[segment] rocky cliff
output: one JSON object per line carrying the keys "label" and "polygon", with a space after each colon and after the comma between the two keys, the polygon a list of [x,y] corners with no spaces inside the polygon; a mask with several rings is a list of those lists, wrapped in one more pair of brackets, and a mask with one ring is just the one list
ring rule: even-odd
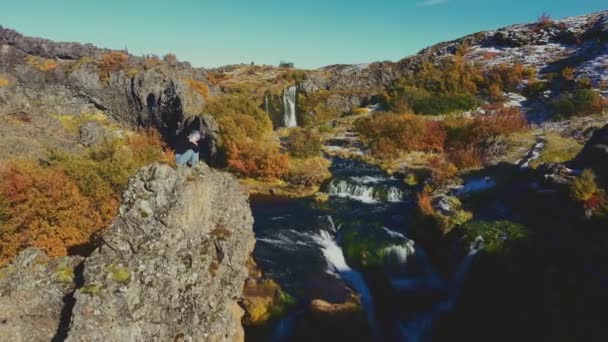
{"label": "rocky cliff", "polygon": [[[155,56],[135,57],[123,52],[97,48],[89,44],[51,42],[45,39],[26,37],[14,31],[0,26],[0,118],[4,121],[15,121],[13,117],[26,118],[18,124],[0,131],[5,140],[12,140],[20,145],[30,146],[34,153],[40,148],[19,136],[28,128],[31,134],[41,135],[51,148],[70,146],[70,141],[59,134],[48,134],[48,129],[60,129],[53,118],[58,116],[100,113],[128,127],[155,127],[171,142],[184,128],[189,129],[184,120],[201,114],[207,95],[216,92],[215,88],[206,82],[204,70],[193,68],[188,64],[171,58],[161,59]],[[0,157],[9,154],[19,154],[25,151],[9,146],[0,149]]]}
{"label": "rocky cliff", "polygon": [[131,179],[118,215],[111,227],[102,233],[100,246],[82,263],[78,258],[49,259],[39,251],[29,249],[23,252],[12,265],[0,271],[0,341],[49,341],[54,335],[56,340],[83,341],[242,341],[244,337],[241,322],[242,311],[237,303],[248,273],[245,265],[254,245],[252,218],[247,196],[241,192],[235,179],[228,174],[214,170],[202,164],[194,168],[172,168],[166,165],[155,164],[142,169]]}

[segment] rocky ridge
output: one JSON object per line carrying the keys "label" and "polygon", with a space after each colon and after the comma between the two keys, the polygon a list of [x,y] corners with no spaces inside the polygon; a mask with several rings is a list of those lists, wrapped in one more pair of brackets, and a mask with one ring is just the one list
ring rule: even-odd
{"label": "rocky ridge", "polygon": [[242,341],[244,336],[241,320],[243,313],[238,304],[248,272],[245,264],[254,246],[252,219],[247,196],[241,192],[234,177],[201,164],[193,168],[172,168],[166,165],[156,164],[143,168],[131,179],[118,215],[111,227],[102,232],[100,246],[83,262],[77,257],[50,259],[38,250],[27,249],[10,266],[1,270],[0,283],[0,323],[1,340],[34,341],[62,340],[73,341],[140,341],[161,340],[184,341]]}

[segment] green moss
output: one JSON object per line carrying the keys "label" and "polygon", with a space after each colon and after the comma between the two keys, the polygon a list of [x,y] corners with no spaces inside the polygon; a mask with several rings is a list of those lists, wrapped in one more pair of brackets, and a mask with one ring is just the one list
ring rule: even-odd
{"label": "green moss", "polygon": [[55,274],[56,278],[57,281],[63,283],[72,283],[74,279],[74,271],[72,266],[66,263],[60,263],[55,270]]}
{"label": "green moss", "polygon": [[573,159],[582,149],[584,147],[575,140],[571,138],[564,138],[557,134],[547,134],[545,137],[546,141],[545,146],[539,158],[531,162],[530,166],[534,168],[543,163],[562,163]]}
{"label": "green moss", "polygon": [[404,178],[404,183],[409,186],[415,186],[419,184],[418,180],[415,174],[413,173],[408,173]]}
{"label": "green moss", "polygon": [[88,122],[96,122],[109,127],[110,125],[108,117],[104,114],[100,112],[94,113],[82,113],[78,115],[53,115],[53,118],[60,122],[63,127],[69,132],[74,134],[78,134],[81,125]]}
{"label": "green moss", "polygon": [[483,240],[483,251],[490,253],[507,253],[513,248],[515,244],[528,237],[528,233],[526,229],[523,225],[509,221],[472,221],[463,226],[465,233],[465,241],[471,244],[480,236]]}
{"label": "green moss", "polygon": [[100,294],[102,287],[102,285],[96,284],[88,284],[90,285],[86,285],[80,289],[81,293],[87,294],[93,296],[97,296]]}
{"label": "green moss", "polygon": [[107,266],[106,265],[105,270],[113,281],[123,284],[128,284],[131,280],[131,273],[129,269],[123,266],[115,264],[111,264]]}

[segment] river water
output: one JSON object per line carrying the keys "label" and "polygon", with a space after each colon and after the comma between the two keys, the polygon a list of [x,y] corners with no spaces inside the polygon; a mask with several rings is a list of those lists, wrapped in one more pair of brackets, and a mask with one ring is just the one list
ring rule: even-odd
{"label": "river water", "polygon": [[305,321],[310,300],[321,299],[335,303],[345,300],[345,286],[353,291],[359,296],[367,325],[367,334],[359,335],[357,339],[363,341],[424,341],[432,339],[435,318],[453,309],[467,269],[475,255],[478,247],[473,248],[454,271],[453,276],[441,277],[435,271],[424,250],[409,237],[408,231],[415,205],[416,191],[397,178],[386,175],[376,167],[352,160],[333,159],[331,170],[334,178],[324,188],[331,196],[327,203],[319,204],[310,199],[293,199],[265,196],[251,196],[251,204],[255,220],[254,228],[257,241],[254,258],[267,276],[277,281],[285,290],[296,298],[299,304],[284,319],[271,323],[264,333],[248,334],[248,341],[299,341],[307,339],[296,326],[317,331],[317,336],[326,336],[328,340],[335,340],[330,331],[324,334],[323,327]]}

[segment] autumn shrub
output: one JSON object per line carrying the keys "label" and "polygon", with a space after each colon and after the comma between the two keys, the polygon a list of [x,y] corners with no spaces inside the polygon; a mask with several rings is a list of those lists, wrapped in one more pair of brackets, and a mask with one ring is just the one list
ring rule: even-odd
{"label": "autumn shrub", "polygon": [[463,170],[470,169],[474,169],[482,166],[484,158],[482,152],[478,149],[472,146],[459,149],[451,149],[447,151],[447,155],[450,162],[454,164],[457,168]]}
{"label": "autumn shrub", "polygon": [[320,135],[314,130],[310,128],[298,128],[291,131],[287,141],[287,148],[291,156],[298,158],[306,158],[320,156],[322,144]]}
{"label": "autumn shrub", "polygon": [[284,178],[291,184],[310,186],[318,186],[331,177],[331,174],[329,170],[330,161],[320,156],[304,159],[290,159],[289,168]]}
{"label": "autumn shrub", "polygon": [[75,181],[69,178],[65,171],[55,167],[43,167],[33,162],[9,162],[0,168],[0,197],[2,201],[4,219],[0,223],[0,264],[7,264],[22,249],[30,246],[39,248],[52,256],[67,255],[68,249],[88,242],[92,234],[104,227],[104,221],[90,199],[83,195]]}
{"label": "autumn shrub", "polygon": [[541,94],[550,89],[550,82],[540,81],[537,80],[533,82],[529,82],[526,88],[524,89],[523,94],[527,97],[532,98],[536,98],[540,96]]}
{"label": "autumn shrub", "polygon": [[7,78],[0,75],[0,87],[4,87],[9,85],[10,83],[10,82]]}
{"label": "autumn shrub", "polygon": [[191,79],[186,80],[191,92],[200,94],[204,99],[207,99],[209,95],[209,89],[206,83],[199,81]]}
{"label": "autumn shrub", "polygon": [[527,121],[519,107],[505,107],[501,105],[497,107],[486,107],[486,110],[489,114],[477,117],[472,121],[469,134],[469,141],[473,144],[477,144],[485,140],[499,136],[522,131],[527,129]]}
{"label": "autumn shrub", "polygon": [[281,178],[287,170],[289,159],[288,155],[280,151],[279,141],[273,138],[272,122],[266,113],[252,100],[246,96],[232,94],[214,99],[208,102],[205,110],[215,117],[220,127],[221,142],[219,147],[224,151],[225,163],[229,168],[243,176],[248,177],[271,178]]}
{"label": "autumn shrub", "polygon": [[602,111],[606,109],[606,101],[597,91],[586,89],[580,89],[573,92],[564,93],[552,102],[553,107],[556,119],[565,119],[574,116],[581,116],[601,113]]}
{"label": "autumn shrub", "polygon": [[98,67],[100,78],[103,82],[107,82],[109,78],[111,73],[118,72],[125,69],[128,64],[129,59],[129,55],[123,52],[114,51],[106,54],[102,56],[101,60],[98,64]]}
{"label": "autumn shrub", "polygon": [[102,176],[99,162],[92,159],[86,154],[73,154],[55,150],[50,153],[49,160],[52,166],[63,170],[70,178],[76,182],[81,194],[89,198],[92,204],[100,215],[103,222],[107,225],[116,214],[119,203],[119,194],[109,181]]}
{"label": "autumn shrub", "polygon": [[589,169],[585,169],[577,178],[570,183],[569,187],[570,193],[573,199],[580,202],[584,202],[589,200],[595,196],[601,190],[596,182],[596,176],[594,172]]}
{"label": "autumn shrub", "polygon": [[382,158],[397,157],[401,152],[420,151],[442,151],[445,144],[446,134],[440,123],[433,121],[424,119],[411,114],[378,113],[370,117],[364,118],[355,122],[355,128],[360,135],[363,142],[369,147],[371,152],[376,156]]}
{"label": "autumn shrub", "polygon": [[554,25],[554,21],[552,19],[550,14],[546,13],[542,13],[537,20],[536,27],[537,30],[541,30],[546,29]]}
{"label": "autumn shrub", "polygon": [[242,176],[266,179],[273,179],[282,178],[287,172],[289,165],[289,158],[287,154],[281,153],[277,145],[267,142],[230,142],[227,147],[227,161],[228,167]]}
{"label": "autumn shrub", "polygon": [[27,64],[32,66],[41,71],[50,71],[56,69],[59,65],[59,64],[56,60],[52,59],[47,59],[35,56],[29,56],[25,59]]}
{"label": "autumn shrub", "polygon": [[126,146],[132,155],[133,160],[137,168],[155,162],[159,162],[174,165],[175,161],[173,153],[164,141],[157,130],[149,128],[147,129],[140,129],[133,133],[128,135],[125,140]]}
{"label": "autumn shrub", "polygon": [[432,198],[429,190],[426,191],[424,190],[417,195],[417,202],[418,210],[419,210],[421,214],[429,216],[435,214],[435,210],[432,204]]}
{"label": "autumn shrub", "polygon": [[429,160],[428,165],[431,171],[431,179],[433,183],[438,185],[445,184],[449,182],[455,178],[458,174],[458,168],[452,163],[448,160],[439,156],[435,156]]}
{"label": "autumn shrub", "polygon": [[502,90],[511,92],[515,91],[518,86],[524,78],[529,78],[534,77],[536,70],[528,69],[519,63],[512,64],[502,63],[485,72],[485,87],[490,91],[490,86],[495,85],[499,86]]}

